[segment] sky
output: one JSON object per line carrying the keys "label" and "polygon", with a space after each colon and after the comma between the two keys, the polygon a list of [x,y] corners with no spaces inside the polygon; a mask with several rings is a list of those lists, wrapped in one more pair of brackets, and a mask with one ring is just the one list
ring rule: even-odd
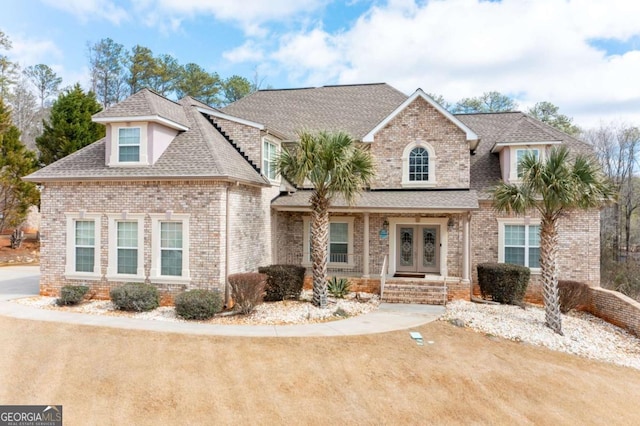
{"label": "sky", "polygon": [[137,44],[150,48],[156,54],[172,54],[182,64],[193,62],[225,78],[235,74],[259,80],[263,87],[281,88],[314,87],[323,85],[386,82],[409,95],[419,88],[452,102],[495,90],[515,98],[521,111],[540,101],[549,101],[560,107],[560,112],[574,118],[574,123],[586,128],[613,122],[640,126],[640,1],[634,0],[398,0],[378,1],[348,0],[344,2],[324,0],[3,0],[0,27],[14,44],[6,54],[23,67],[40,63],[50,65],[64,80],[64,86],[78,82],[88,88],[87,46],[108,37],[130,49]]}

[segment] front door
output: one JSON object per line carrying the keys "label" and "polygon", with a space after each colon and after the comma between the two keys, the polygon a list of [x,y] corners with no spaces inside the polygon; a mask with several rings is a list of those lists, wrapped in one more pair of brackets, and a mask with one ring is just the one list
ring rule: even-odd
{"label": "front door", "polygon": [[398,272],[433,273],[439,273],[439,253],[440,249],[439,236],[439,225],[397,225],[397,231],[396,254],[396,269]]}

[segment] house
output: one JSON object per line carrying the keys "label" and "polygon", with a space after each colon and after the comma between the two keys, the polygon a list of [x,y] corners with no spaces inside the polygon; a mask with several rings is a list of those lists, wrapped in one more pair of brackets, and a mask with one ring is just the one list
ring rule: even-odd
{"label": "house", "polygon": [[[25,178],[42,184],[41,263],[41,294],[56,295],[64,284],[88,283],[99,296],[107,296],[109,288],[128,282],[149,282],[157,285],[167,301],[178,292],[192,288],[226,289],[226,277],[231,273],[251,271],[270,263],[310,264],[310,188],[295,188],[275,173],[272,161],[280,150],[296,142],[298,130],[345,131],[370,150],[376,165],[376,177],[351,206],[336,197],[330,212],[329,274],[349,276],[356,290],[382,291],[384,300],[440,303],[453,298],[468,298],[476,280],[476,264],[491,261],[518,263],[531,267],[532,277],[528,298],[540,300],[539,251],[539,219],[535,212],[519,217],[494,212],[488,190],[498,181],[518,182],[518,161],[528,150],[543,158],[554,145],[566,144],[574,152],[589,152],[589,146],[520,112],[453,115],[418,88],[410,97],[384,83],[259,91],[219,110],[187,97],[176,103],[146,89],[95,115],[92,120],[106,125],[106,137]],[[599,285],[599,210],[569,212],[560,222],[561,248],[559,262],[561,277]]]}

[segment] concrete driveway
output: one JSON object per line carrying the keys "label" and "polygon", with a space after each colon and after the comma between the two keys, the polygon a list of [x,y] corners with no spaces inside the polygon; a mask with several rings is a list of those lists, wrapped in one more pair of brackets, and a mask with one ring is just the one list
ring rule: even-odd
{"label": "concrete driveway", "polygon": [[39,294],[39,281],[40,271],[39,266],[10,266],[6,267],[0,267],[0,300],[7,300],[22,297],[27,297]]}

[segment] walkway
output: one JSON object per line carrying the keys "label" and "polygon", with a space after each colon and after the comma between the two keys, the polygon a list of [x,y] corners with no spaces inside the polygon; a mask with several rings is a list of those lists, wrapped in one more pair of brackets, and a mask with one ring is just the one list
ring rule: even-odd
{"label": "walkway", "polygon": [[37,308],[8,301],[15,298],[37,295],[38,267],[28,266],[0,267],[0,315],[14,318],[126,329],[204,335],[259,337],[313,337],[358,335],[379,333],[413,328],[435,320],[445,312],[445,308],[441,306],[382,303],[377,311],[347,319],[323,323],[292,325],[222,325],[185,322],[175,322],[67,312]]}

